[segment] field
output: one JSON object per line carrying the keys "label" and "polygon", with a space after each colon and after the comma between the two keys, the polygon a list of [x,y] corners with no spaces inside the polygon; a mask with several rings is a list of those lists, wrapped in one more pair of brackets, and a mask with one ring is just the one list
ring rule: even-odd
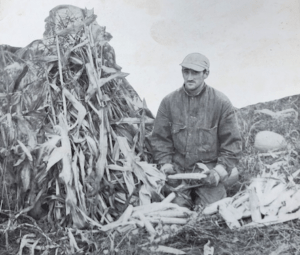
{"label": "field", "polygon": [[[8,211],[2,210],[1,215],[1,254],[17,254],[24,236],[28,234],[27,238],[48,245],[59,246],[58,254],[96,254],[107,251],[107,254],[165,254],[154,251],[160,245],[176,248],[189,254],[203,254],[203,247],[209,240],[214,248],[216,254],[293,254],[299,254],[300,228],[300,221],[296,220],[271,226],[241,230],[230,230],[220,216],[216,215],[205,217],[201,216],[180,228],[178,232],[157,244],[149,244],[149,234],[142,228],[137,233],[128,231],[125,235],[114,232],[114,235],[93,230],[74,230],[73,235],[80,250],[71,252],[69,239],[66,235],[66,229],[59,227],[57,231],[49,232],[49,224],[45,217],[37,221],[23,214],[17,221]],[[240,182],[229,189],[229,196],[245,188],[261,170],[264,164],[268,165],[280,161],[285,161],[289,164],[281,171],[293,172],[300,169],[299,154],[300,150],[299,143],[299,120],[296,115],[282,116],[277,119],[262,113],[254,111],[268,109],[274,112],[278,112],[288,109],[299,109],[300,103],[299,96],[295,95],[270,102],[253,105],[236,110],[243,139],[243,155],[238,168],[240,172]],[[291,146],[277,156],[272,154],[261,156],[253,148],[255,133],[265,130],[275,131],[284,136]],[[23,254],[32,254],[29,249],[23,248]],[[56,249],[49,249],[49,254],[54,254]],[[48,254],[36,251],[35,254]]]}

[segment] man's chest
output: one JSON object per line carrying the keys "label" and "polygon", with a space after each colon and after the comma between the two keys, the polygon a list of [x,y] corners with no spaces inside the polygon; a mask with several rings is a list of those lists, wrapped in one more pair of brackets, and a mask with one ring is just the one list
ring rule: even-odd
{"label": "man's chest", "polygon": [[189,97],[191,98],[184,98],[184,100],[173,101],[170,108],[171,112],[170,121],[171,119],[171,124],[175,124],[187,127],[188,128],[198,127],[199,128],[211,128],[216,126],[220,117],[220,114],[218,110],[219,107],[205,98]]}

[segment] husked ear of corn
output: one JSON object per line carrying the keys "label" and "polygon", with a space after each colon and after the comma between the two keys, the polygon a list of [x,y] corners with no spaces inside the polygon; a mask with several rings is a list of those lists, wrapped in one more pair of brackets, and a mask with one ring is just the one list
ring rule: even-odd
{"label": "husked ear of corn", "polygon": [[165,224],[172,224],[185,225],[188,221],[188,219],[184,218],[179,218],[163,217],[149,217],[147,218],[150,222],[154,223],[158,223],[161,222]]}
{"label": "husked ear of corn", "polygon": [[156,233],[155,229],[154,229],[152,224],[150,223],[149,219],[144,216],[144,214],[138,211],[139,212],[137,212],[140,219],[145,225],[146,230],[148,231],[150,235],[155,235]]}
{"label": "husked ear of corn", "polygon": [[214,214],[218,212],[219,208],[221,205],[225,205],[225,207],[229,204],[231,203],[232,199],[232,197],[227,197],[223,199],[215,202],[206,206],[202,212],[205,215],[210,215]]}
{"label": "husked ear of corn", "polygon": [[159,212],[154,212],[147,215],[150,217],[155,217],[153,218],[164,217],[170,217],[179,218],[183,218],[189,215],[187,215],[187,214],[183,212],[180,212],[169,210],[165,211]]}
{"label": "husked ear of corn", "polygon": [[186,179],[199,180],[203,179],[207,177],[207,175],[203,173],[183,173],[181,174],[177,174],[169,175],[168,178],[171,179],[182,179],[182,180]]}
{"label": "husked ear of corn", "polygon": [[175,199],[176,195],[176,193],[172,192],[166,197],[166,198],[161,201],[163,203],[169,203],[173,200]]}

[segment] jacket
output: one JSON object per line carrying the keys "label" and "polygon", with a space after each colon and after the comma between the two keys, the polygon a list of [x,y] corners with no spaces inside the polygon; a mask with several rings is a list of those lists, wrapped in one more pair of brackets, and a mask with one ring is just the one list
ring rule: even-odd
{"label": "jacket", "polygon": [[150,140],[155,162],[159,164],[169,163],[177,165],[183,171],[190,172],[196,163],[200,162],[204,163],[215,163],[224,167],[228,175],[238,162],[240,157],[242,144],[234,108],[228,98],[222,93],[204,83],[199,93],[195,96],[190,96],[183,86],[165,97],[160,104],[154,124],[154,128]]}

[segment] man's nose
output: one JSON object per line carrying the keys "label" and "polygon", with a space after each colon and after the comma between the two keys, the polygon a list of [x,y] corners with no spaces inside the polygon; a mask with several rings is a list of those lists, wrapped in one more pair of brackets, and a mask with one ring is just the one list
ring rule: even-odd
{"label": "man's nose", "polygon": [[193,76],[191,72],[188,72],[187,77],[188,80],[192,80],[193,78]]}

